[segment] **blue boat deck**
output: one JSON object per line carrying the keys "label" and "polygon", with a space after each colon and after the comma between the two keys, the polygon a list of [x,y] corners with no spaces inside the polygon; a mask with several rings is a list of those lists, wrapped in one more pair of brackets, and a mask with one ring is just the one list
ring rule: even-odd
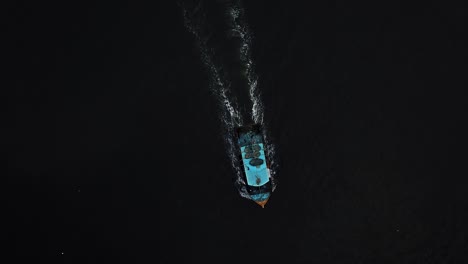
{"label": "blue boat deck", "polygon": [[242,159],[244,167],[246,177],[248,185],[253,186],[261,186],[265,184],[269,181],[269,172],[266,163],[265,155],[264,151],[264,147],[262,143],[258,144],[249,145],[241,147]]}
{"label": "blue boat deck", "polygon": [[246,126],[238,129],[238,142],[237,142],[241,152],[242,165],[243,165],[246,184],[251,199],[261,206],[264,207],[271,194],[271,190],[270,171],[268,167],[267,158],[265,153],[265,149],[261,127],[260,125],[254,125],[252,126]]}

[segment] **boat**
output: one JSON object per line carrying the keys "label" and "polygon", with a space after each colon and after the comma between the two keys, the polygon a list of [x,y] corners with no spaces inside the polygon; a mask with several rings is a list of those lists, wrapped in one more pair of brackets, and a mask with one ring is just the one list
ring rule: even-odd
{"label": "boat", "polygon": [[255,202],[263,208],[272,194],[272,185],[270,169],[270,161],[266,151],[265,150],[265,141],[263,137],[263,127],[259,124],[251,124],[245,126],[237,127],[235,132],[242,168],[242,175],[249,198]]}

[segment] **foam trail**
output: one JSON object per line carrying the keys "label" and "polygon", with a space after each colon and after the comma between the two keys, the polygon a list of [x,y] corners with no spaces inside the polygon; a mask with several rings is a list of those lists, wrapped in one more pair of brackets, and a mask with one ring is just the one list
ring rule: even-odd
{"label": "foam trail", "polygon": [[235,127],[242,126],[243,124],[243,119],[234,97],[229,93],[230,83],[222,77],[221,68],[216,66],[212,59],[212,53],[207,44],[208,38],[203,36],[201,28],[201,25],[197,25],[194,21],[189,18],[190,14],[182,4],[181,6],[184,18],[184,24],[188,31],[192,33],[195,39],[200,52],[201,58],[208,70],[211,78],[210,83],[210,88],[216,98],[222,109],[220,119],[226,130],[226,135],[224,139],[227,145],[227,152],[231,162],[231,164],[236,173],[236,183],[239,187],[239,192],[241,196],[249,198],[244,186],[245,184],[242,179],[242,174],[237,155],[237,151],[233,135]]}
{"label": "foam trail", "polygon": [[[238,126],[242,125],[242,119],[241,115],[233,105],[227,94],[228,92],[229,86],[228,82],[222,79],[221,77],[219,68],[214,64],[212,59],[210,50],[208,49],[207,42],[206,38],[202,38],[199,31],[194,24],[193,25],[188,17],[188,12],[183,8],[184,18],[184,23],[187,29],[195,36],[197,44],[200,50],[201,58],[203,62],[208,69],[210,73],[212,79],[210,85],[212,90],[215,94],[220,100],[222,104],[224,109],[225,115],[224,117],[230,119],[229,124],[231,125]],[[226,119],[222,120],[226,122]]]}
{"label": "foam trail", "polygon": [[[238,157],[238,150],[234,135],[234,128],[242,126],[244,121],[234,96],[231,91],[231,83],[223,77],[224,70],[213,62],[213,51],[209,49],[208,41],[210,32],[203,31],[204,15],[203,11],[199,12],[202,5],[202,0],[193,9],[192,13],[189,13],[183,4],[179,4],[183,12],[185,27],[194,35],[196,43],[199,49],[202,60],[209,72],[211,78],[210,87],[222,109],[220,117],[226,131],[224,138],[227,145],[227,152],[231,162],[232,166],[236,173],[236,185],[241,196],[250,199],[249,195],[246,189],[246,185],[242,177],[242,169],[240,166],[241,162]],[[260,124],[265,128],[263,129],[265,144],[265,149],[270,159],[270,173],[273,187],[273,191],[276,187],[276,179],[277,165],[275,151],[275,146],[269,141],[270,137],[264,121],[264,110],[258,86],[258,79],[254,69],[254,64],[251,58],[251,48],[252,36],[249,32],[247,25],[244,18],[244,11],[238,0],[228,4],[227,12],[230,28],[231,36],[240,39],[240,59],[246,80],[248,85],[249,99],[252,105],[250,119],[255,123]]]}
{"label": "foam trail", "polygon": [[271,160],[270,169],[273,185],[273,191],[276,187],[276,177],[278,164],[276,160],[275,145],[268,140],[271,138],[264,122],[264,108],[262,103],[261,96],[258,86],[258,78],[254,68],[254,64],[251,58],[252,35],[249,30],[245,17],[245,12],[239,0],[235,0],[228,6],[228,19],[231,29],[231,37],[235,37],[239,38],[241,43],[240,48],[240,58],[245,69],[245,73],[249,88],[249,97],[252,104],[251,118],[254,123],[262,124],[264,128],[264,138],[266,147],[266,151]]}
{"label": "foam trail", "polygon": [[241,41],[240,52],[240,58],[245,68],[245,72],[249,88],[249,97],[252,103],[251,117],[254,123],[263,124],[263,106],[258,88],[258,78],[255,72],[254,64],[251,58],[252,35],[250,32],[244,17],[245,13],[239,1],[235,1],[228,7],[228,16],[231,27],[231,34],[236,37],[239,37]]}

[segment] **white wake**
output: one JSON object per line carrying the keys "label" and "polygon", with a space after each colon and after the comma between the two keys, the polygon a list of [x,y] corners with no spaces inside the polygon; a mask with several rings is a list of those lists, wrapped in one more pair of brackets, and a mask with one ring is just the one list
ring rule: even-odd
{"label": "white wake", "polygon": [[254,123],[263,124],[263,106],[258,88],[258,79],[254,68],[254,64],[251,58],[252,34],[251,34],[245,19],[245,12],[241,5],[240,1],[234,1],[229,7],[228,12],[228,16],[231,29],[231,34],[240,38],[241,42],[240,51],[240,58],[246,70],[245,75],[246,75],[249,87],[249,97],[252,104],[251,113],[251,117]]}
{"label": "white wake", "polygon": [[268,135],[266,124],[264,124],[264,108],[262,103],[261,96],[258,86],[258,80],[251,54],[252,41],[253,37],[246,22],[245,12],[239,0],[235,0],[228,6],[228,19],[231,29],[231,36],[237,37],[241,40],[240,51],[240,58],[245,70],[245,74],[247,78],[249,89],[249,97],[252,104],[251,113],[251,118],[254,123],[261,124],[263,127],[267,155],[269,156],[271,160],[270,171],[273,183],[273,191],[276,187],[276,181],[275,176],[277,172],[277,166],[275,150],[275,146],[270,141],[269,143],[270,135]]}
{"label": "white wake", "polygon": [[[236,173],[236,184],[242,197],[249,198],[242,175],[238,153],[237,145],[234,139],[234,131],[236,127],[242,126],[244,120],[239,109],[235,96],[231,92],[231,83],[223,77],[222,68],[214,63],[213,59],[213,52],[208,45],[208,38],[202,34],[201,25],[195,22],[191,19],[191,15],[182,4],[184,24],[188,31],[192,33],[200,52],[201,59],[209,72],[210,78],[210,89],[217,99],[222,111],[220,117],[226,131],[226,135],[224,139],[227,145],[227,153],[231,161],[232,166]],[[244,11],[239,1],[237,1],[228,6],[228,17],[231,28],[231,33],[239,37],[241,41],[240,52],[241,61],[245,69],[245,74],[249,88],[249,97],[252,105],[251,112],[251,119],[254,123],[261,124],[264,128],[264,137],[267,155],[271,158],[270,170],[273,186],[273,191],[276,187],[276,182],[275,178],[277,165],[275,155],[275,146],[270,142],[264,122],[264,110],[258,86],[258,79],[254,69],[254,64],[251,58],[251,45],[252,37],[245,22]],[[199,5],[196,9],[200,9]]]}

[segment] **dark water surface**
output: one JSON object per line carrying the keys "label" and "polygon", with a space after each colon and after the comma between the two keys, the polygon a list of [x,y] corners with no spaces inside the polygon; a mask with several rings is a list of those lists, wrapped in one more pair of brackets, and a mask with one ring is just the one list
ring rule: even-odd
{"label": "dark water surface", "polygon": [[[8,222],[6,235],[11,263],[43,259],[50,263],[192,263],[196,262],[247,263],[462,263],[468,262],[468,207],[462,141],[466,104],[461,91],[464,87],[465,46],[462,7],[433,4],[410,6],[404,1],[385,4],[340,2],[277,5],[267,1],[246,1],[244,6],[249,27],[254,36],[252,50],[265,110],[265,116],[279,159],[278,186],[264,209],[239,195],[233,184],[233,171],[226,155],[217,104],[209,90],[209,78],[191,34],[184,27],[181,11],[176,3],[168,1],[150,6],[127,3],[70,5],[17,2],[6,9],[8,54],[4,61],[9,66],[6,74],[15,86],[5,86],[8,108],[2,145],[7,163],[4,190]],[[211,16],[213,43],[236,87],[243,87],[242,75],[236,72],[235,44],[225,39],[219,1],[207,3],[202,11]]]}

